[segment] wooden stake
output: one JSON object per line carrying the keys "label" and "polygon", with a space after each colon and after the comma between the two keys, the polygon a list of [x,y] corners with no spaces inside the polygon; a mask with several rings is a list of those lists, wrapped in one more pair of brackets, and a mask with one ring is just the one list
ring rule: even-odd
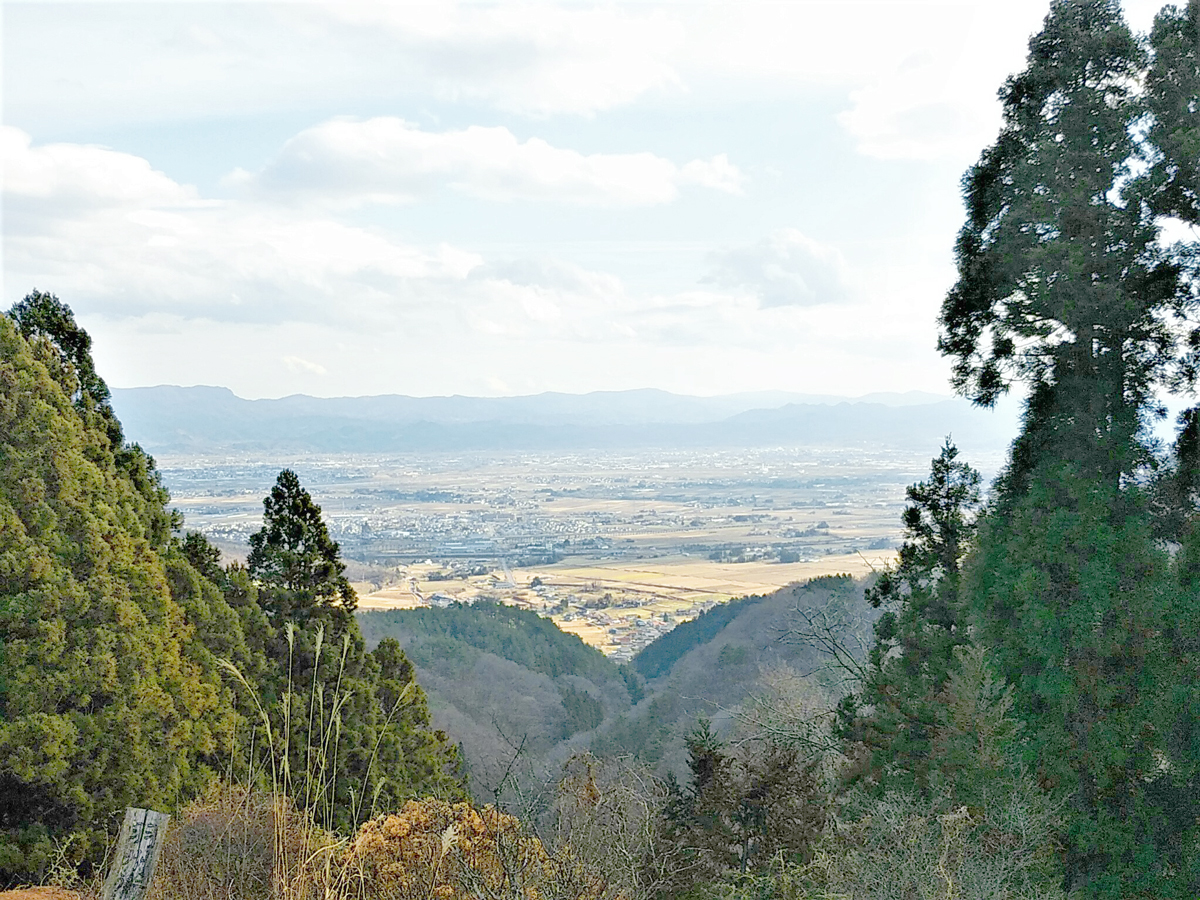
{"label": "wooden stake", "polygon": [[118,840],[116,857],[102,889],[101,900],[143,900],[148,891],[164,842],[169,815],[145,809],[127,808]]}

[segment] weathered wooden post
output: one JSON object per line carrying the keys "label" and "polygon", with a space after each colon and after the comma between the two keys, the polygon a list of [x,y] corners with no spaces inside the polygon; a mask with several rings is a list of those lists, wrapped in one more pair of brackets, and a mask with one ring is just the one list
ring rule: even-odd
{"label": "weathered wooden post", "polygon": [[127,808],[120,833],[113,865],[104,883],[101,896],[102,900],[143,900],[149,888],[164,842],[169,815],[145,809]]}

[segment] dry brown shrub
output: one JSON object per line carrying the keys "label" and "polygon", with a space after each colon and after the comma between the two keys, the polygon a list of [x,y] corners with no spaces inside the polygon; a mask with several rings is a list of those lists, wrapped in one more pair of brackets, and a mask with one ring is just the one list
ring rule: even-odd
{"label": "dry brown shrub", "polygon": [[281,897],[316,896],[313,862],[320,859],[330,843],[291,804],[268,793],[250,790],[238,785],[216,784],[172,819],[157,868],[149,900],[270,900]]}
{"label": "dry brown shrub", "polygon": [[390,900],[597,900],[606,896],[606,881],[589,873],[567,853],[550,854],[536,837],[529,833],[518,819],[489,806],[478,809],[468,803],[453,803],[430,798],[408,802],[398,814],[380,817],[363,825],[349,849],[344,866],[354,872],[361,896]]}
{"label": "dry brown shrub", "polygon": [[86,900],[97,897],[99,894],[82,892],[51,886],[36,886],[38,887],[19,888],[0,892],[0,900]]}

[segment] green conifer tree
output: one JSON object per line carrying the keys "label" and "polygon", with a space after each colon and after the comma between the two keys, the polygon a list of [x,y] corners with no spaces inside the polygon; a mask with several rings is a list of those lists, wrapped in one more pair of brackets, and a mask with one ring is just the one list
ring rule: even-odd
{"label": "green conifer tree", "polygon": [[871,605],[885,610],[874,626],[874,637],[862,685],[839,706],[841,736],[865,743],[873,757],[864,773],[882,789],[928,789],[930,772],[940,764],[931,751],[931,741],[939,723],[942,693],[959,646],[971,643],[959,594],[960,562],[972,545],[975,514],[980,502],[980,474],[958,458],[958,450],[948,437],[938,457],[932,461],[929,480],[909,486],[903,520],[906,535],[895,566],[882,572],[866,596]]}
{"label": "green conifer tree", "polygon": [[0,881],[36,878],[45,873],[55,841],[74,840],[73,848],[94,862],[102,855],[106,836],[127,804],[170,809],[201,788],[212,775],[212,762],[231,741],[238,720],[205,639],[225,634],[236,643],[236,628],[219,597],[210,597],[208,610],[184,607],[172,597],[167,571],[156,549],[165,509],[139,490],[119,463],[103,418],[79,411],[76,369],[46,334],[25,339],[10,318],[0,319],[0,612]]}
{"label": "green conifer tree", "polygon": [[1004,125],[999,137],[963,179],[969,216],[956,245],[959,279],[942,306],[939,348],[954,360],[954,385],[974,401],[990,406],[1015,378],[1032,386],[1024,427],[1008,476],[1018,491],[1025,473],[1045,455],[1079,462],[1090,476],[1117,482],[1147,461],[1139,435],[1156,386],[1185,384],[1195,373],[1196,333],[1179,328],[1198,301],[1178,253],[1160,246],[1161,218],[1150,200],[1158,196],[1159,173],[1169,162],[1146,138],[1147,100],[1139,88],[1146,62],[1144,47],[1125,25],[1117,0],[1054,0],[1042,31],[1031,40],[1028,67],[1003,87]]}
{"label": "green conifer tree", "polygon": [[1197,655],[1177,624],[1200,619],[1195,592],[1185,591],[1156,535],[1142,480],[1154,462],[1144,426],[1156,413],[1154,390],[1190,386],[1197,371],[1195,244],[1162,245],[1163,215],[1190,215],[1195,167],[1195,7],[1165,10],[1148,45],[1131,35],[1114,0],[1054,0],[1042,31],[1031,40],[1027,69],[1005,84],[1003,132],[964,179],[969,218],[957,242],[959,280],[942,307],[940,349],[954,359],[955,385],[974,401],[990,405],[1014,378],[1030,387],[1022,429],[981,526],[976,549],[964,566],[962,594],[980,643],[991,648],[997,669],[1013,689],[1013,709],[1024,722],[1023,756],[1046,789],[1067,802],[1066,886],[1088,897],[1194,897],[1200,889],[1197,838]]}
{"label": "green conifer tree", "polygon": [[[404,800],[430,794],[454,799],[464,796],[456,747],[444,733],[432,729],[424,693],[416,683],[414,667],[394,640],[385,639],[369,653],[353,613],[358,600],[346,576],[338,544],[330,537],[320,509],[293,471],[284,469],[264,502],[263,528],[251,536],[247,571],[259,605],[269,621],[263,652],[273,665],[258,686],[271,705],[290,704],[291,733],[279,736],[289,741],[293,787],[303,804],[314,807],[317,818],[346,833],[372,812],[397,808]],[[324,746],[324,736],[337,733],[337,740]]]}
{"label": "green conifer tree", "polygon": [[259,601],[276,620],[306,621],[315,611],[333,619],[342,630],[358,599],[344,575],[345,566],[340,557],[340,547],[330,536],[319,507],[302,487],[296,472],[284,468],[264,503],[264,527],[250,537],[249,574],[264,587]]}
{"label": "green conifer tree", "polygon": [[[329,823],[348,828],[358,815],[425,793],[462,796],[456,755],[443,734],[434,732],[411,665],[392,640],[366,654],[353,617],[354,598],[337,551],[310,497],[295,485],[302,526],[297,542],[260,540],[264,557],[275,549],[287,565],[264,564],[257,580],[241,565],[220,566],[220,553],[199,534],[171,539],[175,517],[151,458],[124,440],[90,356],[91,340],[58,298],[35,291],[0,320],[0,884],[43,878],[57,848],[69,840],[71,856],[82,855],[85,870],[99,861],[126,805],[172,810],[201,791],[212,778],[231,771],[253,778],[248,757],[258,716],[251,698],[222,675],[221,660],[233,662],[260,699],[275,710],[290,699],[293,723],[307,721],[303,678],[315,674],[327,697],[338,689],[346,695],[336,771],[323,772],[314,808]],[[317,660],[315,630],[322,625],[328,635],[323,661]],[[290,654],[285,627],[304,620]],[[323,720],[337,731],[335,717],[326,708]],[[305,771],[302,752],[292,762]],[[335,670],[344,680],[330,688]]]}

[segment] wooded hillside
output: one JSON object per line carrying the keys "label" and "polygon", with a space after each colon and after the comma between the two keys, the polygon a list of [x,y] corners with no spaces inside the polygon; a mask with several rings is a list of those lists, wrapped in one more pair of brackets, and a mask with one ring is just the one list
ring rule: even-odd
{"label": "wooded hillside", "polygon": [[[220,774],[241,770],[253,781],[263,776],[262,753],[280,753],[256,735],[258,702],[273,710],[285,698],[299,709],[295,722],[304,722],[306,687],[338,679],[354,686],[337,764],[345,774],[340,790],[365,783],[384,804],[430,793],[460,796],[454,747],[433,730],[410,664],[392,641],[366,653],[344,594],[336,598],[322,586],[339,573],[336,544],[322,546],[328,563],[308,585],[274,576],[269,566],[220,568],[217,553],[198,535],[172,533],[178,524],[150,457],[125,439],[90,358],[90,340],[57,298],[36,291],[0,319],[0,798],[0,882],[39,877],[66,839],[85,866],[100,857],[125,805],[176,810]],[[295,547],[285,543],[272,551],[298,560],[320,520],[319,508]],[[235,666],[244,681],[231,678],[221,659]],[[313,651],[323,640],[328,648],[323,657]]]}

